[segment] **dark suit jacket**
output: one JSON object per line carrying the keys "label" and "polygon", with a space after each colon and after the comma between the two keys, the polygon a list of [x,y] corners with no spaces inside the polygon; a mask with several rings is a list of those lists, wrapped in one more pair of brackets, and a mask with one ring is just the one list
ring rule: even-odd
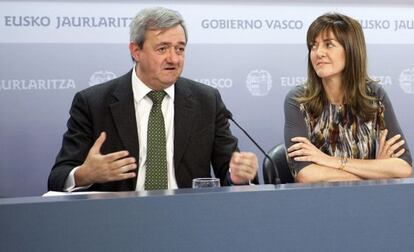
{"label": "dark suit jacket", "polygon": [[[48,185],[49,190],[62,191],[68,175],[73,168],[82,164],[86,158],[89,150],[102,131],[107,132],[107,138],[101,149],[102,155],[122,150],[128,150],[131,156],[139,160],[139,146],[131,80],[132,70],[125,75],[102,84],[91,87],[77,93],[74,98],[70,112],[70,117],[67,123],[68,130],[64,135],[61,149],[49,176]],[[198,177],[210,177],[210,164],[212,166],[216,177],[220,178],[222,186],[228,184],[228,168],[232,153],[237,150],[237,139],[231,134],[228,121],[224,115],[225,107],[217,90],[208,86],[180,77],[175,84],[174,147],[174,164],[177,183],[179,188],[191,187],[192,179]],[[92,185],[88,190],[114,191],[135,190],[136,178],[127,180]]]}

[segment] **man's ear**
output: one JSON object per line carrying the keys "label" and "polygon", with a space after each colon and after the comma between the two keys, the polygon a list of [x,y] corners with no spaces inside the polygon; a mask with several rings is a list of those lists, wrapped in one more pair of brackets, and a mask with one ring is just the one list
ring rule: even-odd
{"label": "man's ear", "polygon": [[131,56],[135,61],[135,62],[139,62],[139,57],[140,49],[136,42],[131,41],[129,44],[129,48]]}

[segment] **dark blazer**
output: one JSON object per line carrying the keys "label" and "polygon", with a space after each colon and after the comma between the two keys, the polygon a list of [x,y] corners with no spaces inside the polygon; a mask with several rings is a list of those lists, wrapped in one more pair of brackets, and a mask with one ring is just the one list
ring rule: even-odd
{"label": "dark blazer", "polygon": [[[91,87],[77,93],[74,98],[70,111],[70,117],[67,123],[67,131],[64,135],[62,145],[48,179],[48,190],[61,191],[68,175],[73,168],[82,164],[86,158],[89,150],[102,131],[107,132],[107,137],[101,149],[102,155],[122,150],[128,150],[131,156],[139,160],[139,147],[131,79],[132,71],[130,72],[120,77],[102,84]],[[179,188],[191,187],[192,179],[198,177],[210,177],[211,165],[216,177],[220,178],[222,185],[228,185],[228,168],[232,153],[237,150],[237,139],[231,134],[228,120],[224,117],[225,106],[218,91],[206,85],[183,78],[179,78],[175,84],[174,117],[174,164],[177,183]],[[136,178],[126,180],[92,185],[88,190],[101,191],[116,191],[135,190]]]}

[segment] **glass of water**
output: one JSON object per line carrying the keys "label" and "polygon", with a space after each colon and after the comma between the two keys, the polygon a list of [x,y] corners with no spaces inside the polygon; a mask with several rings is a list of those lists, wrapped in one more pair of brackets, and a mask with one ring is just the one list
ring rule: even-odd
{"label": "glass of water", "polygon": [[220,187],[220,182],[219,178],[196,178],[192,180],[192,188],[213,188]]}

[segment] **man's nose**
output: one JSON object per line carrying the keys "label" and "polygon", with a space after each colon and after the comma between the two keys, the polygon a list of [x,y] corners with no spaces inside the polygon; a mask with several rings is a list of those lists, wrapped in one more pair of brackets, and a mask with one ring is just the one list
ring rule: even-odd
{"label": "man's nose", "polygon": [[168,54],[167,58],[168,62],[173,63],[178,63],[179,59],[179,56],[176,51],[173,47],[168,50]]}

